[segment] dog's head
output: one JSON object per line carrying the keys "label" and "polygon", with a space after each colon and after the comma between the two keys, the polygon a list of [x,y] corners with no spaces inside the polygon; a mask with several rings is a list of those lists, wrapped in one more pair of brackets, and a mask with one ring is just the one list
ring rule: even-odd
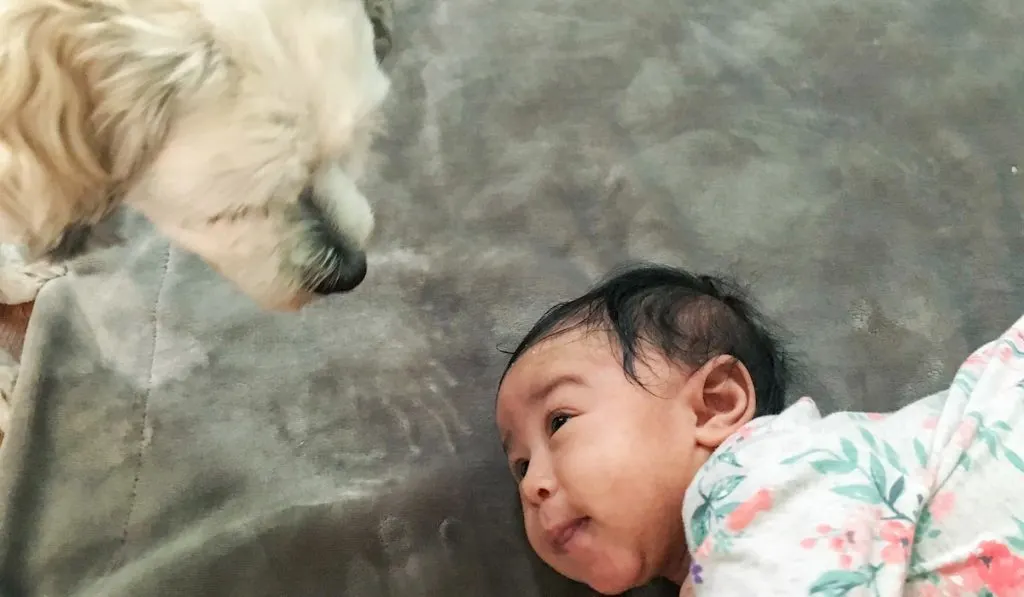
{"label": "dog's head", "polygon": [[372,209],[356,185],[378,123],[377,112],[390,86],[375,57],[373,28],[359,0],[7,0],[0,4],[0,185],[0,233],[25,244],[33,255],[63,256],[76,250],[86,229],[107,216],[119,201],[138,209],[175,243],[193,252],[268,308],[298,308],[315,295],[353,289],[366,275],[365,245],[373,227]]}

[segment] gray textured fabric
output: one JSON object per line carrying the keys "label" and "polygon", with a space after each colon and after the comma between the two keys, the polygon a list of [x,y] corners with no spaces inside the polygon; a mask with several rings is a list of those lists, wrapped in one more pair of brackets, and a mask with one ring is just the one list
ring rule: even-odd
{"label": "gray textured fabric", "polygon": [[299,314],[262,314],[195,258],[172,249],[131,213],[125,219],[126,246],[107,250],[42,291],[29,336],[15,403],[15,429],[0,450],[0,594],[25,597],[583,595],[532,559],[521,536],[515,498],[492,427],[493,390],[506,348],[553,299],[568,297],[613,265],[640,257],[748,278],[769,313],[792,331],[792,347],[804,360],[808,378],[798,387],[831,408],[889,409],[942,386],[968,351],[1012,323],[1024,304],[1023,180],[1012,169],[1024,156],[1024,13],[1012,0],[864,0],[853,3],[824,0],[516,0],[425,0],[397,4],[390,127],[366,192],[376,200],[379,224],[367,282],[350,296],[330,298]]}

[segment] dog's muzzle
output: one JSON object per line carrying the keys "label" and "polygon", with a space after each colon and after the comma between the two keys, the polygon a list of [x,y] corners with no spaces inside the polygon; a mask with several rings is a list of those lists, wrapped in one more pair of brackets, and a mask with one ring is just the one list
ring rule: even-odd
{"label": "dog's muzzle", "polygon": [[357,247],[334,225],[332,220],[318,205],[311,189],[307,187],[300,196],[299,204],[306,227],[305,233],[312,235],[311,242],[318,247],[314,257],[310,263],[304,264],[303,280],[308,290],[316,294],[325,295],[351,291],[362,283],[367,273],[367,261],[365,252]]}

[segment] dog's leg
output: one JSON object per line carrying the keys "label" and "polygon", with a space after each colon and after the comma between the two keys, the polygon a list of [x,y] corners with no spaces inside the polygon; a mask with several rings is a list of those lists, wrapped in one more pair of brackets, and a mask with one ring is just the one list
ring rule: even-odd
{"label": "dog's leg", "polygon": [[393,46],[394,13],[393,0],[364,0],[364,6],[373,26],[374,34],[374,48],[378,61],[382,61],[390,52]]}
{"label": "dog's leg", "polygon": [[48,281],[68,273],[66,266],[42,262],[34,263],[26,263],[16,246],[0,244],[0,304],[15,305],[33,301],[41,288]]}

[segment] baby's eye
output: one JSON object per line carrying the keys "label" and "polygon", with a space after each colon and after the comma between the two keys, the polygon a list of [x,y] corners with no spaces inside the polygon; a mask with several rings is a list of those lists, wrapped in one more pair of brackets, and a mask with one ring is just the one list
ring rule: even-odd
{"label": "baby's eye", "polygon": [[516,479],[520,481],[524,478],[527,473],[529,462],[528,460],[517,460],[513,465],[513,473]]}
{"label": "baby's eye", "polygon": [[551,417],[549,428],[550,426],[550,433],[554,434],[557,431],[570,419],[570,416],[565,414],[556,414]]}

